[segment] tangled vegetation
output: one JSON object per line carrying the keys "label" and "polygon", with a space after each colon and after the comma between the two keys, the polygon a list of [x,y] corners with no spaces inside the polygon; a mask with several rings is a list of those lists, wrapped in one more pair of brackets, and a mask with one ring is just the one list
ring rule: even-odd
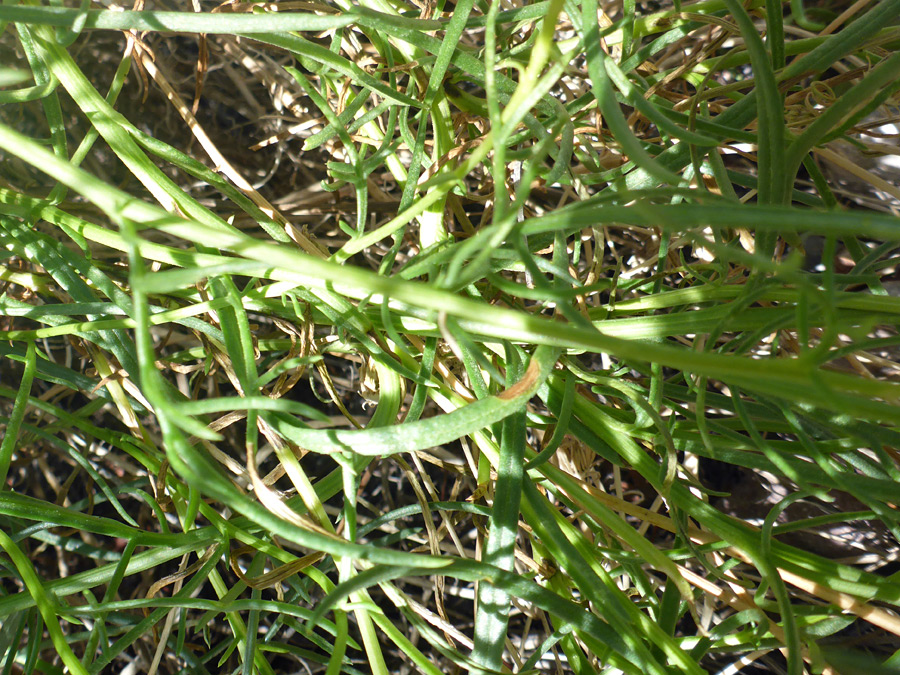
{"label": "tangled vegetation", "polygon": [[0,674],[25,673],[593,673],[900,673],[900,480],[899,187],[900,2],[717,0],[648,4],[566,0],[533,2],[348,0],[214,3],[154,0],[131,7],[85,0],[80,7],[26,2],[0,4],[0,424]]}

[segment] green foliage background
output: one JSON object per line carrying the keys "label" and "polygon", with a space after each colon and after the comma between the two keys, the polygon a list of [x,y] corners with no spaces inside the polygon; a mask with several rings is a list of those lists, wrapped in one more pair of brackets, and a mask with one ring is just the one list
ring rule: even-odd
{"label": "green foliage background", "polygon": [[885,156],[896,155],[900,0],[863,4],[720,0],[650,7],[585,0],[429,3],[313,2],[109,6],[21,3],[0,5],[0,177],[2,441],[0,452],[0,673],[191,672],[574,672],[579,673],[898,672],[898,422],[896,257],[900,192]]}

